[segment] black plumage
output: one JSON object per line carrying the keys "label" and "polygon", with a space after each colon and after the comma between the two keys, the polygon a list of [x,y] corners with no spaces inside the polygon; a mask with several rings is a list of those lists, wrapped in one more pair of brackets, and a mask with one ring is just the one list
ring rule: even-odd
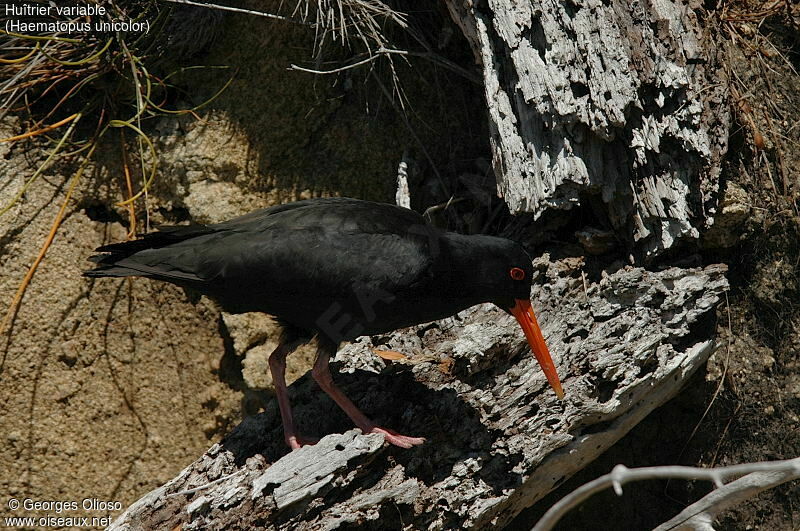
{"label": "black plumage", "polygon": [[423,441],[374,426],[334,385],[327,367],[340,342],[446,317],[478,303],[493,302],[516,316],[558,394],[562,392],[530,307],[531,260],[520,245],[506,239],[480,235],[468,236],[444,232],[426,224],[421,215],[401,207],[346,198],[330,198],[301,201],[260,210],[219,224],[164,227],[137,240],[99,247],[101,254],[90,257],[98,266],[84,274],[90,277],[140,276],[168,282],[197,291],[217,301],[224,310],[233,313],[258,311],[274,315],[285,329],[279,346],[270,360],[288,443],[295,449],[304,442],[294,429],[283,376],[285,356],[302,342],[318,337],[318,359],[311,374],[364,431],[380,431],[391,442],[406,447]]}

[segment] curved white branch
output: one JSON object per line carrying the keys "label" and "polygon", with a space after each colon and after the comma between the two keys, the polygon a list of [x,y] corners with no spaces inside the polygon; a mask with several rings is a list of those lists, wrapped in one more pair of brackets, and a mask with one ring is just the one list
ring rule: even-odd
{"label": "curved white branch", "polygon": [[[650,479],[698,479],[711,481],[720,488],[683,511],[679,517],[683,514],[682,521],[692,517],[695,513],[714,514],[762,490],[790,480],[800,478],[800,457],[781,461],[752,463],[708,469],[683,466],[664,466],[629,469],[623,465],[618,465],[609,473],[583,485],[562,499],[550,508],[534,527],[532,531],[549,531],[568,512],[594,494],[611,486],[618,495],[622,495],[622,485],[629,482]],[[724,486],[724,480],[748,474],[747,476]],[[716,511],[713,504],[725,502],[725,506]],[[700,526],[693,529],[710,529],[710,521],[706,522],[705,527]],[[662,525],[674,522],[679,525],[680,521],[677,517]],[[701,524],[702,514],[697,514],[697,524]],[[778,476],[786,479],[775,483]],[[659,530],[673,529],[661,526]],[[717,497],[711,496],[720,493]]]}
{"label": "curved white branch", "polygon": [[783,469],[770,471],[756,472],[749,474],[713,491],[695,503],[687,507],[675,517],[657,527],[654,531],[681,531],[714,529],[711,525],[717,515],[766,490],[791,480],[800,479],[800,466],[788,466]]}

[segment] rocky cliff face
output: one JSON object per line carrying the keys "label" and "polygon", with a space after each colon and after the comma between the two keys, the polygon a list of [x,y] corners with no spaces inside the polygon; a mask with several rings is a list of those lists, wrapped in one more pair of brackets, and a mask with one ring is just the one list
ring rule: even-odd
{"label": "rocky cliff face", "polygon": [[[40,500],[81,500],[86,497],[120,502],[122,508],[178,472],[248,414],[255,413],[271,400],[271,382],[265,368],[275,326],[264,316],[223,316],[205,299],[196,304],[179,288],[142,279],[93,281],[80,277],[94,248],[106,243],[125,239],[130,228],[127,210],[116,203],[126,198],[118,136],[108,134],[76,188],[53,243],[31,281],[9,332],[0,342],[0,492]],[[227,64],[234,69],[202,71],[186,88],[196,104],[215,92],[237,68],[232,84],[210,107],[192,116],[166,116],[146,122],[146,131],[157,147],[159,170],[146,201],[137,202],[137,233],[161,223],[220,221],[263,206],[320,195],[347,195],[376,200],[392,200],[397,165],[406,148],[424,158],[423,151],[445,166],[450,158],[479,157],[464,151],[484,141],[465,124],[475,122],[464,115],[451,116],[436,98],[422,97],[416,109],[431,123],[411,133],[401,113],[385,101],[378,85],[360,85],[364,79],[334,80],[286,70],[291,63],[308,63],[313,45],[313,32],[308,28],[249,17],[229,17],[215,45],[197,62],[206,65]],[[69,161],[53,164],[0,220],[0,309],[4,313],[43,243],[66,196],[67,183],[76,168]],[[0,145],[0,208],[8,206],[53,147],[41,138]],[[464,105],[480,92],[443,78],[442,90]],[[289,380],[299,377],[310,366],[311,350],[301,351],[290,357]],[[30,124],[10,115],[0,123],[0,139],[22,133]],[[406,90],[426,93],[422,76],[416,72],[407,77]],[[107,509],[85,515],[105,516]]]}
{"label": "rocky cliff face", "polygon": [[[125,197],[118,144],[104,142],[68,204],[63,224],[27,291],[8,335],[0,338],[0,492],[20,498],[119,501],[121,508],[171,478],[234,428],[244,416],[260,410],[270,400],[264,360],[271,346],[270,324],[258,316],[222,317],[208,302],[193,303],[180,289],[143,280],[91,282],[79,276],[96,246],[127,237],[127,211],[115,204]],[[147,201],[148,222],[217,221],[265,205],[309,196],[337,194],[392,201],[395,170],[404,150],[410,149],[424,168],[410,179],[413,207],[469,198],[433,214],[464,229],[524,234],[525,220],[509,222],[498,202],[486,159],[491,159],[481,88],[419,62],[402,73],[411,106],[407,118],[386,103],[380,86],[347,73],[334,80],[285,71],[288,64],[307,60],[313,37],[303,28],[231,16],[203,63],[239,66],[230,88],[197,116],[167,117],[147,122],[147,131],[156,142],[160,170]],[[735,106],[739,128],[733,137],[717,219],[698,247],[681,248],[665,261],[685,265],[730,263],[732,292],[713,326],[726,345],[675,400],[650,416],[563,491],[609,470],[617,462],[635,465],[674,463],[721,464],[798,455],[799,381],[796,265],[798,260],[797,167],[798,82],[789,62],[783,60],[786,42],[777,47],[748,18],[724,26],[737,45],[724,51],[731,76],[748,108]],[[69,161],[52,166],[0,220],[0,310],[5,310],[48,233],[66,193],[66,182],[74,170]],[[623,526],[642,524],[639,508],[646,505],[652,526],[675,514],[660,485],[630,491],[630,505],[604,496],[566,525],[589,526],[613,507],[620,512],[607,518]],[[0,207],[7,205],[46,156],[48,145],[42,140],[0,144]],[[568,257],[617,252],[612,245],[576,245],[573,229],[592,228],[592,216],[576,211],[554,217],[543,215],[535,236]],[[790,487],[734,514],[727,527],[757,525],[772,529],[796,520],[796,487]],[[198,102],[228,79],[229,72],[215,71],[193,78]],[[30,125],[10,116],[0,123],[0,139],[17,134]],[[688,501],[699,494],[694,487],[671,491],[667,498]],[[295,374],[301,374],[311,354],[295,355]],[[535,508],[511,525],[528,530]],[[144,202],[139,204],[138,231],[146,227]],[[462,41],[461,65],[469,64],[469,48]],[[86,513],[91,516],[119,513],[113,508]]]}

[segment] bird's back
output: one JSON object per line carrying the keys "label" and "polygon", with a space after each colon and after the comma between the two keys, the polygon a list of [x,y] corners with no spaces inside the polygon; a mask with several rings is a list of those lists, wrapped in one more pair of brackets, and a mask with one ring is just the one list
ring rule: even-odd
{"label": "bird's back", "polygon": [[410,210],[390,205],[343,198],[331,198],[302,201],[260,210],[223,223],[203,226],[167,227],[140,240],[105,246],[98,250],[108,253],[93,258],[100,265],[87,276],[145,276],[195,289],[219,302],[226,311],[237,313],[255,311],[270,313],[286,323],[313,333],[335,326],[342,339],[351,339],[359,335],[382,332],[451,314],[451,307],[413,307],[436,287],[434,279],[439,259],[440,232],[426,224],[421,216]]}

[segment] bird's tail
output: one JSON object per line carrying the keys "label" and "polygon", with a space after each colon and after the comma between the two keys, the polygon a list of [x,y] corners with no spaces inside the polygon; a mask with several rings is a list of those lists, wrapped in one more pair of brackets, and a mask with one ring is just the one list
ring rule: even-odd
{"label": "bird's tail", "polygon": [[156,232],[143,235],[140,239],[106,245],[100,247],[95,250],[100,254],[91,255],[88,259],[98,265],[94,269],[82,272],[84,277],[117,277],[140,276],[152,276],[147,272],[137,266],[137,257],[132,256],[137,253],[152,249],[158,249],[211,231],[206,225],[190,225],[188,226],[163,226]]}
{"label": "bird's tail", "polygon": [[143,272],[126,267],[112,264],[105,265],[101,265],[91,270],[83,271],[82,276],[95,278],[100,277],[117,277],[140,276],[146,276]]}
{"label": "bird's tail", "polygon": [[133,241],[125,242],[108,245],[97,248],[96,251],[104,254],[96,254],[89,257],[89,261],[93,262],[98,265],[93,269],[82,272],[83,276],[96,278],[97,277],[117,277],[138,276],[142,274],[141,272],[116,263],[125,259],[139,251],[148,248],[139,243],[143,240],[135,240]]}

